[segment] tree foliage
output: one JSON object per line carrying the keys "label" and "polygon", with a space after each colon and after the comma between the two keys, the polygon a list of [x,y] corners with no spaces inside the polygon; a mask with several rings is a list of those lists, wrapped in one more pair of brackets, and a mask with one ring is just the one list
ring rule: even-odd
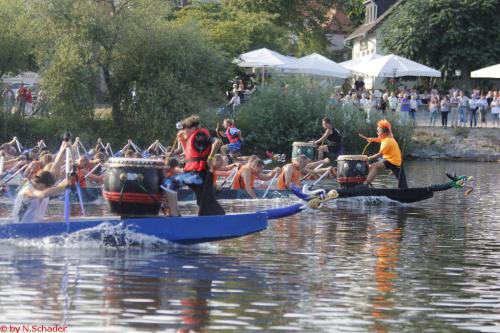
{"label": "tree foliage", "polygon": [[284,51],[286,31],[274,23],[276,15],[265,12],[255,12],[243,11],[237,7],[227,6],[220,3],[209,2],[185,7],[175,13],[175,23],[185,25],[197,25],[210,36],[212,41],[224,52],[230,56],[234,57],[242,53],[253,49],[265,47],[280,51]]}
{"label": "tree foliage", "polygon": [[[279,153],[284,153],[290,156],[293,141],[305,142],[318,139],[324,132],[321,126],[321,121],[324,116],[331,118],[333,126],[338,129],[343,137],[343,142],[346,154],[360,154],[367,142],[359,138],[358,134],[362,133],[368,136],[376,136],[377,121],[383,118],[390,120],[396,139],[403,145],[406,152],[411,139],[412,127],[399,124],[398,115],[375,113],[370,117],[370,123],[367,123],[365,114],[358,105],[337,103],[334,107],[326,107],[331,90],[313,81],[287,78],[289,86],[287,94],[283,92],[280,82],[276,81],[254,95],[249,101],[242,105],[235,118],[237,127],[242,130],[245,145],[244,146],[248,153],[262,153],[268,150]],[[367,151],[373,153],[378,150],[378,145],[371,145]]]}
{"label": "tree foliage", "polygon": [[471,70],[498,63],[500,51],[500,22],[498,18],[500,14],[500,8],[497,0],[434,0],[432,1],[407,1],[398,7],[385,23],[381,32],[384,47],[389,51],[429,65],[445,72],[445,79],[456,69],[461,69],[465,76]]}
{"label": "tree foliage", "polygon": [[11,73],[16,74],[22,70],[30,68],[33,64],[32,59],[32,44],[30,30],[28,29],[29,25],[29,20],[24,9],[24,5],[22,1],[14,0],[0,0],[0,78],[5,74]]}
{"label": "tree foliage", "polygon": [[59,105],[59,109],[69,114],[73,111],[82,117],[92,117],[95,93],[98,85],[104,85],[105,102],[111,104],[113,122],[121,135],[141,137],[146,141],[174,131],[173,124],[181,117],[207,107],[214,98],[219,83],[226,77],[224,65],[228,60],[208,41],[205,33],[194,26],[170,23],[167,18],[171,9],[166,1],[157,0],[103,1],[33,0],[32,12],[37,13],[35,22],[39,32],[38,60],[42,66],[47,92],[54,104]]}

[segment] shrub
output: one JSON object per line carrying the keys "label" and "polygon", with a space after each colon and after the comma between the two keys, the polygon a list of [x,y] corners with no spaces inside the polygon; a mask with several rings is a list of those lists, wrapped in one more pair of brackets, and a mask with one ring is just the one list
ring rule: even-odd
{"label": "shrub", "polygon": [[[376,122],[384,117],[391,122],[395,136],[398,141],[403,152],[407,151],[411,142],[412,127],[399,124],[397,116],[390,113],[384,115],[380,113],[375,113],[371,116],[370,123],[367,123],[365,114],[357,105],[349,104],[326,107],[327,101],[331,91],[320,86],[315,86],[309,80],[297,79],[289,82],[288,93],[284,93],[280,84],[276,82],[272,83],[253,95],[247,103],[243,104],[236,116],[237,125],[243,132],[246,153],[262,153],[267,150],[275,152],[290,154],[293,141],[300,141],[305,142],[319,138],[322,134],[321,119],[326,116],[330,118],[333,124],[341,133],[344,139],[345,154],[361,154],[367,143],[357,135],[361,133],[370,136],[376,136]],[[367,149],[367,153],[375,153],[380,147],[376,144],[371,144]]]}

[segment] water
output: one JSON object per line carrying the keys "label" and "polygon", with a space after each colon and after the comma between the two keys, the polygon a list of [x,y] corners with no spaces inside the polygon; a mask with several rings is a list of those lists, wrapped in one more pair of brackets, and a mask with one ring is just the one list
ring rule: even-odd
{"label": "water", "polygon": [[[368,332],[448,332],[467,331],[500,332],[500,219],[497,208],[500,197],[500,165],[491,163],[413,162],[408,165],[408,176],[411,185],[443,182],[445,170],[475,176],[475,191],[466,199],[462,191],[452,190],[436,194],[434,198],[417,204],[403,205],[388,201],[344,200],[332,203],[319,211],[307,211],[289,218],[271,222],[268,230],[239,239],[190,247],[176,246],[139,237],[134,245],[123,247],[104,247],[100,241],[82,234],[69,239],[46,239],[38,241],[0,241],[0,325],[67,325],[70,332]],[[238,211],[283,205],[291,201],[262,201],[224,202],[225,207]],[[107,213],[101,205],[88,205],[86,210]],[[380,181],[395,182],[391,177],[381,177]],[[183,210],[195,208],[191,204]]]}

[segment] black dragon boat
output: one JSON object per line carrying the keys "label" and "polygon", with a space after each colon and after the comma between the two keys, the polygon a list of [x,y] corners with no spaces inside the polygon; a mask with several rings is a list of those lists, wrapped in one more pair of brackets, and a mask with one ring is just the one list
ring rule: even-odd
{"label": "black dragon boat", "polygon": [[458,189],[465,188],[465,195],[469,194],[473,188],[465,183],[474,179],[471,177],[452,175],[448,173],[446,174],[450,181],[443,183],[430,185],[425,187],[403,188],[376,188],[370,187],[365,184],[357,185],[359,186],[327,190],[323,189],[313,190],[306,186],[302,189],[296,187],[292,187],[292,192],[300,198],[309,202],[311,206],[318,206],[323,202],[339,198],[368,197],[385,197],[391,200],[403,203],[412,203],[432,198],[435,192],[445,191],[452,188]]}

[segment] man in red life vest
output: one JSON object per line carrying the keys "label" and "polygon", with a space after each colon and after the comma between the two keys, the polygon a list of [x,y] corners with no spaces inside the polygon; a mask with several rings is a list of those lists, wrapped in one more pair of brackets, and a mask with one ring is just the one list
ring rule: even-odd
{"label": "man in red life vest", "polygon": [[218,133],[225,137],[229,140],[229,144],[225,145],[221,147],[221,152],[225,155],[229,154],[227,153],[235,154],[235,153],[239,155],[241,148],[241,131],[234,126],[234,121],[231,119],[224,119],[223,125],[226,130],[225,132],[220,131],[219,132],[217,128]]}
{"label": "man in red life vest", "polygon": [[215,199],[215,192],[213,182],[213,176],[208,165],[209,160],[212,160],[214,155],[220,146],[221,141],[211,137],[207,129],[200,127],[200,120],[198,116],[190,116],[181,122],[183,129],[183,134],[185,141],[185,164],[184,171],[195,176],[196,180],[186,184],[195,192],[197,199],[197,203],[199,207],[199,215],[224,215],[225,211]]}

